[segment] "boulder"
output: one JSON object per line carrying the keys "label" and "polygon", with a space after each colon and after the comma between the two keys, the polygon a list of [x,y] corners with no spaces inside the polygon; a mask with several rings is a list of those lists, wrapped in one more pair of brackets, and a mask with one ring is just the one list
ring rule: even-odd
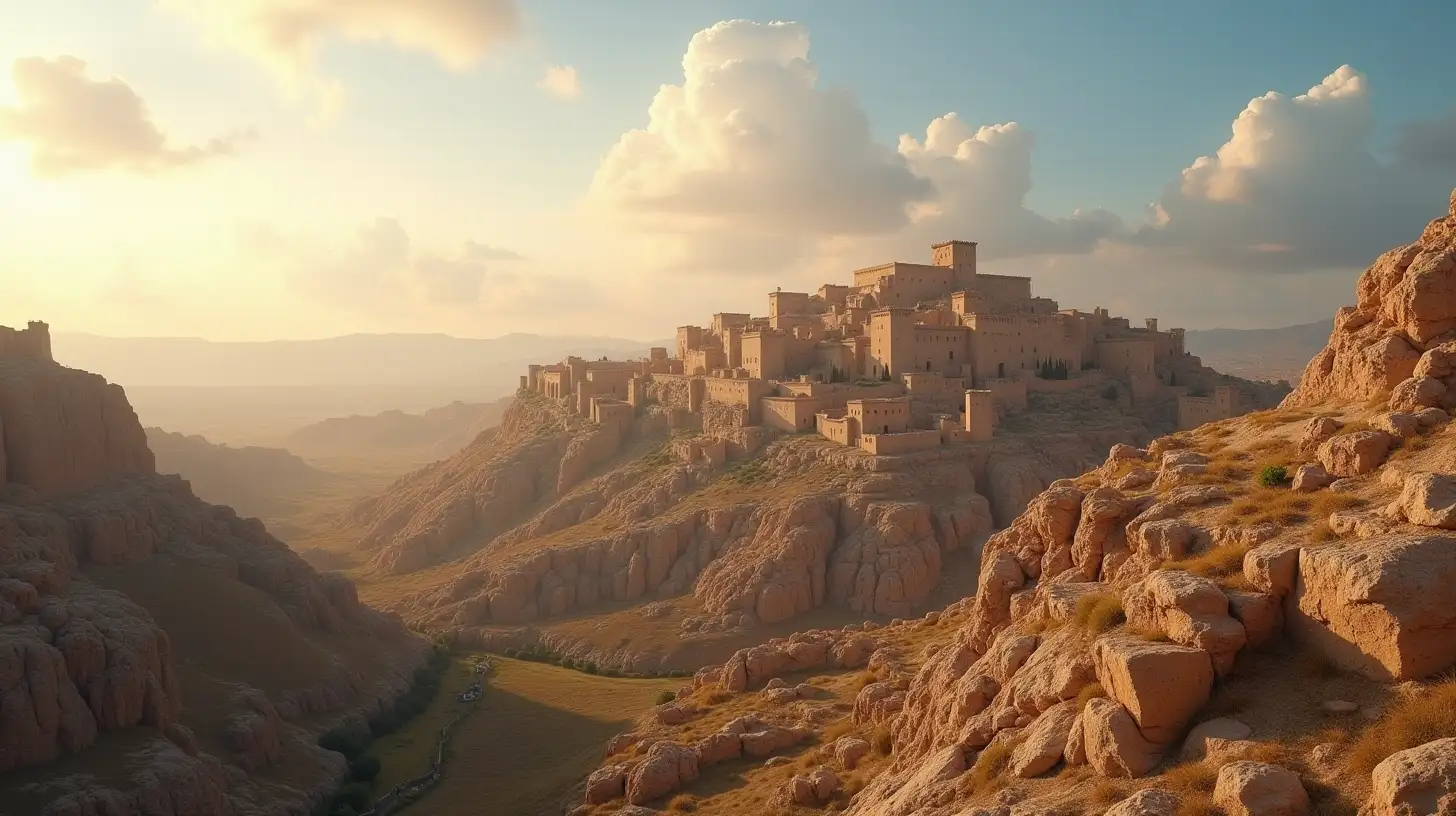
{"label": "boulder", "polygon": [[1224,765],[1219,771],[1212,801],[1230,816],[1302,816],[1309,811],[1310,800],[1298,775],[1278,765],[1242,760]]}
{"label": "boulder", "polygon": [[[1398,383],[1392,391],[1388,404],[1389,408],[1394,411],[1414,412],[1431,407],[1439,406],[1447,393],[1447,387],[1439,380],[1429,376],[1413,376]],[[1420,368],[1419,362],[1417,368],[1418,372]]]}
{"label": "boulder", "polygon": [[1226,590],[1231,616],[1244,626],[1248,647],[1257,648],[1274,640],[1283,631],[1284,617],[1283,606],[1280,598],[1268,593],[1233,590]]}
{"label": "boulder", "polygon": [[866,740],[851,736],[845,736],[838,739],[833,745],[833,752],[841,767],[846,770],[854,770],[862,758],[870,752],[871,746]]}
{"label": "boulder", "polygon": [[1105,812],[1104,816],[1176,816],[1180,803],[1178,797],[1171,793],[1156,789],[1144,789],[1121,801]]}
{"label": "boulder", "polygon": [[600,768],[590,774],[586,783],[585,802],[589,804],[601,804],[623,796],[625,791],[628,767],[622,764],[615,764]]}
{"label": "boulder", "polygon": [[1362,812],[1362,816],[1433,816],[1456,813],[1456,738],[1443,738],[1393,754],[1377,765],[1371,776],[1371,796]]}
{"label": "boulder", "polygon": [[1051,707],[1042,713],[1022,734],[1019,742],[1013,751],[1010,763],[1010,772],[1023,778],[1036,777],[1050,770],[1062,761],[1068,736],[1079,713],[1076,700],[1067,700]]}
{"label": "boulder", "polygon": [[1401,492],[1391,507],[1398,516],[1416,525],[1445,529],[1456,529],[1456,477],[1446,474],[1421,473],[1407,476],[1404,481]]}
{"label": "boulder", "polygon": [[1329,417],[1314,417],[1305,423],[1302,430],[1299,445],[1301,452],[1310,453],[1318,449],[1321,444],[1333,436],[1339,430],[1339,424],[1333,419]]}
{"label": "boulder", "polygon": [[1296,492],[1311,492],[1321,489],[1334,481],[1335,477],[1326,471],[1322,465],[1309,463],[1302,465],[1296,470],[1292,480],[1290,489]]}
{"label": "boulder", "polygon": [[801,735],[795,730],[779,726],[770,726],[761,730],[744,733],[741,737],[742,747],[744,755],[756,758],[762,758],[795,744],[801,739]]}
{"label": "boulder", "polygon": [[738,758],[742,752],[741,735],[725,731],[718,731],[699,740],[694,745],[694,749],[698,756],[700,766],[710,766]]}
{"label": "boulder", "polygon": [[1394,437],[1403,439],[1417,436],[1422,430],[1421,424],[1414,413],[1407,411],[1393,411],[1375,415],[1370,418],[1369,423],[1372,429],[1387,433]]}
{"label": "boulder", "polygon": [[1106,698],[1094,698],[1085,706],[1079,719],[1082,726],[1082,745],[1088,765],[1104,776],[1134,778],[1144,775],[1158,765],[1163,757],[1161,747],[1148,741],[1141,732],[1131,714],[1121,704]]}
{"label": "boulder", "polygon": [[695,751],[678,743],[663,741],[654,744],[648,751],[645,760],[634,767],[628,776],[625,790],[629,804],[642,805],[680,789],[697,778],[699,772],[697,755]]}
{"label": "boulder", "polygon": [[1229,718],[1216,718],[1199,724],[1192,729],[1184,741],[1180,757],[1184,762],[1201,761],[1208,753],[1209,741],[1214,740],[1226,740],[1231,741],[1244,740],[1252,734],[1252,729],[1247,725],[1235,719]]}
{"label": "boulder", "polygon": [[1286,625],[1297,638],[1318,649],[1339,666],[1382,680],[1406,680],[1426,678],[1456,663],[1456,607],[1449,602],[1449,588],[1456,584],[1456,537],[1439,535],[1389,535],[1357,540],[1345,540],[1317,548],[1301,550],[1299,572]]}
{"label": "boulder", "polygon": [[1436,427],[1446,422],[1450,419],[1450,414],[1446,411],[1440,408],[1426,408],[1415,412],[1414,415],[1420,427],[1424,430],[1428,430]]}
{"label": "boulder", "polygon": [[837,775],[830,769],[821,767],[812,772],[809,776],[816,798],[821,801],[827,800],[840,788],[840,781]]}
{"label": "boulder", "polygon": [[1247,638],[1242,625],[1229,615],[1228,600],[1223,591],[1209,579],[1181,570],[1157,570],[1129,587],[1123,594],[1124,607],[1129,625],[1163,632],[1176,643],[1201,649],[1211,656],[1214,670],[1221,675],[1231,669],[1238,650],[1245,645]]}
{"label": "boulder", "polygon": [[1127,636],[1112,636],[1099,639],[1094,646],[1094,660],[1098,681],[1111,698],[1121,704],[1133,718],[1148,742],[1157,745],[1170,745],[1177,739],[1192,716],[1206,704],[1211,693],[1214,677],[1212,662],[1208,653],[1200,649],[1167,642],[1151,642]]}
{"label": "boulder", "polygon": [[1394,437],[1382,431],[1364,430],[1334,437],[1321,444],[1317,453],[1318,460],[1328,472],[1338,477],[1351,477],[1371,472],[1383,464],[1394,441]]}
{"label": "boulder", "polygon": [[1243,563],[1243,575],[1252,588],[1282,598],[1293,590],[1299,561],[1299,546],[1289,543],[1271,542],[1251,549],[1246,553]]}

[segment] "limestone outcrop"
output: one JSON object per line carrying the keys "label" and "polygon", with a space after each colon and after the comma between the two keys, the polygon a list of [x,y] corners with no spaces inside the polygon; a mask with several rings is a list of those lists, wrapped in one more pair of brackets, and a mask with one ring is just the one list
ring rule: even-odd
{"label": "limestone outcrop", "polygon": [[[0,499],[0,771],[22,770],[32,784],[0,783],[0,800],[22,812],[58,816],[166,814],[220,816],[304,807],[342,773],[342,759],[313,745],[317,728],[346,717],[367,718],[403,689],[428,647],[399,623],[361,605],[349,580],[318,574],[257,521],[200,501],[182,479],[155,475],[142,428],[120,389],[92,375],[44,362],[0,362],[0,409],[10,481]],[[256,784],[250,774],[281,763],[289,764],[296,784],[284,789]],[[219,698],[206,706],[184,706],[184,696],[192,690]],[[125,772],[92,773],[92,767],[125,768]],[[281,675],[271,667],[285,660],[290,671]]]}
{"label": "limestone outcrop", "polygon": [[1371,775],[1371,795],[1360,816],[1399,816],[1448,813],[1456,809],[1456,737],[1436,740],[1393,754],[1377,765]]}
{"label": "limestone outcrop", "polygon": [[44,500],[80,492],[127,475],[155,472],[155,463],[142,428],[121,387],[106,382],[101,376],[45,362],[0,360],[0,447],[0,483],[18,496]]}
{"label": "limestone outcrop", "polygon": [[[1283,400],[1286,407],[1315,405],[1332,399],[1356,404],[1378,394],[1395,392],[1395,410],[1438,404],[1445,398],[1443,380],[1429,375],[1436,374],[1449,379],[1451,350],[1443,345],[1456,338],[1456,215],[1456,204],[1449,214],[1430,223],[1416,242],[1382,254],[1358,279],[1356,305],[1340,309],[1328,344],[1308,365],[1295,391]],[[1442,390],[1425,381],[1404,385],[1420,368],[1421,376],[1442,384]]]}

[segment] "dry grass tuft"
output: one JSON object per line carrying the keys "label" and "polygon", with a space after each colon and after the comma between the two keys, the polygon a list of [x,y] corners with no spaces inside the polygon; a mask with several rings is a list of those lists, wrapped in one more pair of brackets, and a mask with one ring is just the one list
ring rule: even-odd
{"label": "dry grass tuft", "polygon": [[1355,742],[1346,760],[1347,769],[1352,774],[1366,779],[1377,764],[1394,753],[1438,739],[1456,736],[1456,681],[1449,680],[1434,686],[1423,694],[1403,701],[1366,729]]}
{"label": "dry grass tuft", "polygon": [[1212,803],[1211,797],[1203,796],[1197,796],[1181,799],[1175,816],[1226,816],[1226,812]]}
{"label": "dry grass tuft", "polygon": [[671,799],[668,804],[668,811],[690,813],[697,810],[698,802],[698,798],[690,794],[679,794]]}
{"label": "dry grass tuft", "polygon": [[1137,626],[1129,625],[1126,630],[1130,635],[1148,642],[1171,642],[1171,639],[1166,632],[1158,628],[1151,626]]}
{"label": "dry grass tuft", "polygon": [[878,727],[872,735],[871,742],[872,747],[876,753],[882,756],[888,756],[892,753],[893,747],[893,740],[890,727],[886,724]]}
{"label": "dry grass tuft", "polygon": [[1092,699],[1106,697],[1107,693],[1101,683],[1093,682],[1082,687],[1079,691],[1077,698],[1077,707],[1078,711],[1083,710]]}
{"label": "dry grass tuft", "polygon": [[1080,598],[1077,604],[1074,619],[1075,625],[1081,630],[1092,635],[1101,634],[1125,622],[1126,618],[1121,597],[1115,593],[1098,593]]}
{"label": "dry grass tuft", "polygon": [[1124,798],[1124,787],[1110,779],[1099,776],[1093,784],[1088,796],[1089,801],[1096,805],[1109,805]]}
{"label": "dry grass tuft", "polygon": [[1182,560],[1163,563],[1161,569],[1182,570],[1214,579],[1220,579],[1242,572],[1242,565],[1249,548],[1242,544],[1226,544]]}
{"label": "dry grass tuft", "polygon": [[1309,535],[1310,540],[1317,543],[1323,543],[1336,540],[1338,537],[1330,526],[1327,519],[1319,519],[1312,526]]}
{"label": "dry grass tuft", "polygon": [[[1217,771],[1201,762],[1187,762],[1168,769],[1162,774],[1163,788],[1181,796],[1191,794],[1212,794],[1217,780]],[[1194,795],[1185,798],[1196,798]]]}
{"label": "dry grass tuft", "polygon": [[970,774],[970,784],[975,792],[981,793],[998,791],[1004,784],[1003,774],[1010,762],[1018,740],[1004,739],[992,743],[979,754]]}

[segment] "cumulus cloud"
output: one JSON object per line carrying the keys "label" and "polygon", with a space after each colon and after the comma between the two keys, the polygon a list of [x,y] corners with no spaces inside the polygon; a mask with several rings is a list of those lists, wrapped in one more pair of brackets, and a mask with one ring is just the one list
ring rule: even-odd
{"label": "cumulus cloud", "polygon": [[572,66],[548,66],[542,79],[537,83],[537,87],[560,99],[571,100],[579,98],[581,91],[577,70]]}
{"label": "cumulus cloud", "polygon": [[66,55],[52,59],[29,57],[15,60],[10,71],[19,104],[15,107],[0,107],[0,138],[25,142],[31,146],[31,171],[39,177],[56,178],[82,171],[119,169],[147,174],[232,154],[255,134],[248,132],[214,138],[201,145],[174,148],[153,118],[144,100],[121,78],[90,79],[85,61]]}
{"label": "cumulus cloud", "polygon": [[1086,252],[1122,229],[1121,218],[1104,210],[1075,211],[1069,218],[1053,220],[1029,210],[1024,202],[1032,187],[1032,157],[1035,141],[1032,133],[1015,122],[972,128],[952,112],[929,123],[923,143],[909,134],[900,137],[899,151],[916,174],[934,183],[938,197],[913,211],[914,239],[923,243],[962,237],[981,241],[980,257],[988,260],[1025,255]]}
{"label": "cumulus cloud", "polygon": [[312,93],[327,105],[336,104],[342,92],[337,82],[316,76],[314,61],[321,44],[333,39],[366,42],[386,41],[400,49],[431,53],[450,69],[465,70],[476,64],[488,51],[520,34],[521,21],[517,0],[159,0],[163,6],[185,14],[219,38],[263,61],[293,94]]}
{"label": "cumulus cloud", "polygon": [[277,263],[293,287],[318,300],[367,312],[396,312],[413,308],[452,308],[498,313],[547,308],[559,296],[563,304],[585,294],[583,283],[519,269],[502,269],[499,265],[523,261],[522,256],[510,250],[469,241],[452,253],[417,247],[406,229],[397,219],[381,217],[358,227],[346,241],[327,241],[314,236],[289,235],[268,224],[251,222],[235,225],[235,239],[244,252],[255,259]]}
{"label": "cumulus cloud", "polygon": [[595,211],[644,232],[677,238],[678,249],[697,263],[706,261],[693,242],[731,234],[733,245],[750,257],[762,256],[764,245],[790,255],[806,251],[817,240],[838,235],[894,231],[908,223],[908,206],[933,197],[932,183],[912,173],[903,156],[871,139],[869,122],[852,94],[819,87],[817,70],[809,58],[809,34],[798,23],[759,23],[739,20],[719,23],[694,35],[683,59],[683,84],[662,86],[651,103],[647,128],[625,133],[602,160],[586,199]]}
{"label": "cumulus cloud", "polygon": [[1290,98],[1274,91],[1253,99],[1234,121],[1231,136],[1213,155],[1197,158],[1150,209],[1149,223],[1138,230],[1133,242],[1173,252],[1176,256],[1234,269],[1289,271],[1364,266],[1386,248],[1413,240],[1415,227],[1443,210],[1453,180],[1419,170],[1409,159],[1438,159],[1440,123],[1419,130],[1406,144],[1406,156],[1392,162],[1380,162],[1371,149],[1376,124],[1371,110],[1368,78],[1346,64],[1305,93]]}

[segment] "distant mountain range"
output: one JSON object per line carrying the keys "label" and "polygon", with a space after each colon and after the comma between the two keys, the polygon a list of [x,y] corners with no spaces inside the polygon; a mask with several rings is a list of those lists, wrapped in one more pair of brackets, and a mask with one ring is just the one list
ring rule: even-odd
{"label": "distant mountain range", "polygon": [[115,338],[75,333],[55,333],[52,350],[61,364],[98,373],[125,386],[264,387],[367,386],[434,383],[448,380],[493,378],[510,389],[528,362],[553,362],[567,355],[645,357],[649,348],[665,341],[647,342],[608,337],[556,337],[517,333],[491,339],[467,339],[438,334],[358,334],[318,340],[242,342],[217,342],[194,338]]}
{"label": "distant mountain range", "polygon": [[627,358],[645,357],[652,346],[671,345],[670,341],[640,341],[608,337],[512,334],[492,339],[467,339],[438,334],[362,334],[308,341],[216,342],[195,338],[115,338],[75,333],[54,333],[53,350],[57,361],[71,367],[96,372],[125,387],[143,423],[234,445],[281,445],[289,434],[309,424],[333,417],[369,416],[388,411],[421,412],[456,402],[487,403],[513,393],[529,362],[553,363],[567,356]]}
{"label": "distant mountain range", "polygon": [[1202,358],[1204,363],[1222,372],[1250,379],[1297,381],[1310,359],[1324,347],[1333,328],[1333,318],[1328,320],[1273,329],[1225,329],[1191,330],[1186,333],[1186,350]]}

